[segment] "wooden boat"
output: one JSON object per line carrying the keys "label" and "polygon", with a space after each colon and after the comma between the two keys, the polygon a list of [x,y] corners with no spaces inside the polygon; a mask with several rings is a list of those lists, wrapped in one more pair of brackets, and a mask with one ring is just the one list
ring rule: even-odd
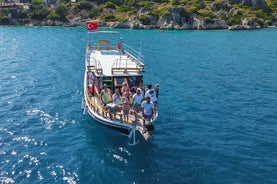
{"label": "wooden boat", "polygon": [[128,136],[132,141],[132,145],[137,143],[136,138],[136,132],[139,132],[145,140],[149,140],[151,137],[151,132],[153,129],[153,122],[157,119],[158,115],[157,107],[155,105],[155,110],[153,117],[150,121],[144,121],[143,118],[142,112],[137,113],[137,117],[135,116],[135,112],[131,107],[128,113],[128,119],[124,116],[121,104],[117,105],[112,101],[104,102],[101,92],[105,84],[113,95],[116,89],[122,89],[123,83],[131,88],[138,85],[143,82],[143,75],[144,70],[143,57],[140,52],[136,51],[124,43],[119,32],[115,31],[97,31],[93,29],[92,31],[88,30],[88,38],[85,63],[84,86],[84,94],[82,106],[84,110],[84,113],[88,113],[91,117],[101,124],[116,131]]}

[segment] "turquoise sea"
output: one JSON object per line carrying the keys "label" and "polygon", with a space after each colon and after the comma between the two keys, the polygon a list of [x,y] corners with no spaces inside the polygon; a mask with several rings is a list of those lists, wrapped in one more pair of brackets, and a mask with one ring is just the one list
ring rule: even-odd
{"label": "turquoise sea", "polygon": [[152,140],[146,143],[142,138],[137,146],[128,146],[128,138],[99,125],[88,116],[82,116],[81,105],[86,41],[87,37],[85,28],[39,27],[0,27],[0,183],[78,183],[82,184],[93,183],[130,183],[134,184],[175,183],[219,184],[224,183],[277,183],[277,29],[267,29],[248,31],[184,31],[130,30],[118,29],[122,34],[125,42],[136,48],[140,48],[141,42],[146,65],[144,79],[145,83],[160,84],[159,107],[159,114]]}

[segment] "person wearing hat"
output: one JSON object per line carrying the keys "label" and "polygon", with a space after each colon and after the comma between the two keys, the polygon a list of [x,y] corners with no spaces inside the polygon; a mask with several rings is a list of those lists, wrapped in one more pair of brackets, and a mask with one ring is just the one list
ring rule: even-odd
{"label": "person wearing hat", "polygon": [[144,117],[143,120],[143,126],[145,126],[145,118],[148,122],[149,120],[150,122],[153,117],[154,109],[154,105],[152,101],[150,101],[150,97],[148,96],[145,97],[145,101],[143,101],[141,105],[143,116]]}
{"label": "person wearing hat", "polygon": [[157,103],[157,99],[155,90],[153,88],[152,90],[152,85],[150,84],[147,85],[147,90],[145,94],[145,97],[150,97],[150,99],[155,105]]}

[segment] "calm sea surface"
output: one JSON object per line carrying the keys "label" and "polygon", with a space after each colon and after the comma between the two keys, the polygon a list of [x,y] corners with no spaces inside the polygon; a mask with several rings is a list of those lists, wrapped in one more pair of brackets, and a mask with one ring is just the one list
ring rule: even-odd
{"label": "calm sea surface", "polygon": [[122,34],[125,42],[136,48],[143,44],[142,51],[145,57],[145,83],[160,84],[159,114],[152,140],[148,142],[141,139],[139,144],[132,147],[128,145],[128,138],[99,125],[88,116],[83,116],[81,108],[86,39],[87,37],[85,28],[15,27],[0,27],[0,183],[132,183],[197,183],[201,184],[230,183],[277,183],[277,29],[269,29],[250,31],[171,31],[161,32],[157,30],[119,30]]}

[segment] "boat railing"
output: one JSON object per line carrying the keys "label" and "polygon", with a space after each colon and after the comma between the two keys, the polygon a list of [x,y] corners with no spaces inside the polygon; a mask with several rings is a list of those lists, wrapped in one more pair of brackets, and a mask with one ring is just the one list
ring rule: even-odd
{"label": "boat railing", "polygon": [[90,49],[93,50],[116,50],[117,48],[117,46],[116,45],[112,45],[110,44],[110,40],[98,40],[94,45],[90,46]]}
{"label": "boat railing", "polygon": [[88,104],[97,112],[101,114],[104,113],[106,114],[107,113],[106,109],[105,109],[100,106],[96,105],[97,104],[93,101],[92,100],[89,95],[87,88],[85,90],[86,99],[88,100]]}
{"label": "boat railing", "polygon": [[99,61],[94,58],[95,62],[95,69],[96,73],[100,75],[101,74],[103,73],[102,65],[101,65],[100,61]]}
{"label": "boat railing", "polygon": [[88,59],[87,63],[88,62],[87,68],[88,66],[88,70],[95,70],[95,72],[99,75],[101,75],[103,72],[102,66],[99,60],[97,60],[93,55],[92,58],[88,58],[90,56],[87,56]]}
{"label": "boat railing", "polygon": [[144,65],[143,62],[143,56],[140,51],[138,51],[134,49],[128,45],[127,44],[123,44],[123,49],[124,47],[123,52],[127,53],[126,54],[126,55],[133,59],[138,65]]}
{"label": "boat railing", "polygon": [[112,74],[118,74],[122,73],[127,74],[133,73],[140,74],[144,69],[144,65],[142,64],[143,65],[138,65],[136,62],[132,65],[130,64],[129,59],[125,59],[119,58],[121,59],[115,59],[111,70]]}
{"label": "boat railing", "polygon": [[117,46],[91,46],[90,48],[93,50],[116,50],[117,48]]}

